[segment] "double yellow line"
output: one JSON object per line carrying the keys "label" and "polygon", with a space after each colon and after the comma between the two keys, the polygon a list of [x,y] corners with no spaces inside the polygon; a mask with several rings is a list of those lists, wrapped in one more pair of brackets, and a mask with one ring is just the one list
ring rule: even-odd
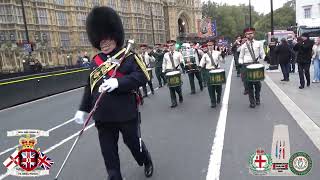
{"label": "double yellow line", "polygon": [[26,81],[37,79],[44,78],[46,78],[54,76],[59,76],[69,74],[85,71],[88,71],[88,69],[79,69],[81,70],[76,70],[72,71],[59,73],[47,75],[37,76],[27,78],[16,80],[9,81],[5,82],[0,82],[0,86],[5,85],[21,82]]}

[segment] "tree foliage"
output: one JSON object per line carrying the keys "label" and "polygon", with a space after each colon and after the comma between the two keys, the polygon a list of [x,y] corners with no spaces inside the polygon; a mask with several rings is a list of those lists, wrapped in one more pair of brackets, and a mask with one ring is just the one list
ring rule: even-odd
{"label": "tree foliage", "polygon": [[[212,19],[217,21],[217,28],[218,36],[223,36],[227,39],[233,39],[237,35],[242,33],[244,28],[250,26],[249,17],[249,6],[242,4],[237,6],[224,4],[220,4],[213,2],[209,1],[202,4],[202,13],[203,17],[208,17]],[[274,25],[275,29],[286,29],[291,25],[295,25],[295,1],[293,0],[284,4],[283,7],[278,9],[274,11]],[[265,15],[257,13],[252,6],[252,26],[256,28],[257,32],[256,39],[263,39],[265,33],[271,31],[270,13]]]}

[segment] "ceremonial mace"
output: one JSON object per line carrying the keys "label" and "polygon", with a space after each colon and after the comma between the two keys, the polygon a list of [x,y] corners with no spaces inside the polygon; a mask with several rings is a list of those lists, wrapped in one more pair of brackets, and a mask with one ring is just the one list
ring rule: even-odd
{"label": "ceremonial mace", "polygon": [[[80,138],[82,135],[90,120],[93,114],[96,110],[101,99],[104,95],[107,92],[105,91],[101,93],[96,101],[94,106],[90,113],[89,114],[82,128],[72,146],[67,155],[58,172],[54,180],[58,180],[58,178],[71,154]],[[113,78],[116,74],[116,72],[120,66],[122,62],[128,54],[130,51],[134,43],[134,40],[128,40],[128,41],[125,53],[123,54],[119,60],[119,64],[117,64],[113,73],[110,77],[111,78]]]}

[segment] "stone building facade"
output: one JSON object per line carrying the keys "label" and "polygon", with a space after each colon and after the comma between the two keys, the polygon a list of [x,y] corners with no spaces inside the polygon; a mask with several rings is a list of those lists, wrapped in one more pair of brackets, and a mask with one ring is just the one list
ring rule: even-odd
{"label": "stone building facade", "polygon": [[[29,37],[30,42],[33,44],[34,50],[32,53],[41,63],[44,67],[61,66],[71,65],[76,63],[77,57],[86,51],[90,56],[97,52],[91,47],[86,34],[85,27],[85,22],[88,12],[95,6],[110,6],[117,10],[122,20],[125,29],[126,39],[135,39],[136,44],[145,43],[149,44],[158,43],[163,43],[169,39],[176,39],[179,34],[195,33],[197,29],[197,19],[201,19],[201,4],[200,0],[23,0]],[[27,41],[23,19],[21,0],[0,0],[0,72],[10,72],[23,71],[22,58],[26,53],[24,47],[24,45]],[[71,55],[72,59],[68,62],[67,55]]]}

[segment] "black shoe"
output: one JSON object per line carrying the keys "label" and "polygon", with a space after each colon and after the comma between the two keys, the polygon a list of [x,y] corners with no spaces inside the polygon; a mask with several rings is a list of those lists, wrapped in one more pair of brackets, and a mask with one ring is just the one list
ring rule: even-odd
{"label": "black shoe", "polygon": [[217,98],[217,104],[220,104],[221,102],[220,98]]}
{"label": "black shoe", "polygon": [[164,86],[160,85],[159,84],[159,88],[162,88]]}
{"label": "black shoe", "polygon": [[258,105],[260,105],[260,100],[256,100],[256,105],[260,106]]}
{"label": "black shoe", "polygon": [[169,107],[173,108],[177,107],[177,104],[173,104]]}
{"label": "black shoe", "polygon": [[288,82],[289,82],[289,79],[284,80]]}
{"label": "black shoe", "polygon": [[286,81],[286,79],[282,79],[281,81]]}
{"label": "black shoe", "polygon": [[151,91],[152,95],[154,95],[154,91],[155,90]]}
{"label": "black shoe", "polygon": [[200,90],[203,91],[203,87],[200,87]]}
{"label": "black shoe", "polygon": [[248,95],[248,91],[246,89],[243,94],[246,95]]}
{"label": "black shoe", "polygon": [[144,172],[146,177],[148,178],[152,176],[153,174],[153,169],[154,169],[152,161],[151,160],[147,163],[144,163]]}
{"label": "black shoe", "polygon": [[307,87],[311,86],[310,85],[310,81],[308,84],[307,82]]}
{"label": "black shoe", "polygon": [[196,94],[194,91],[189,94]]}
{"label": "black shoe", "polygon": [[255,104],[250,104],[250,108],[255,108]]}
{"label": "black shoe", "polygon": [[181,95],[179,98],[179,102],[182,103],[183,101],[183,97]]}
{"label": "black shoe", "polygon": [[304,86],[299,86],[299,89],[304,89]]}
{"label": "black shoe", "polygon": [[143,98],[149,97],[148,96],[148,95],[144,95]]}
{"label": "black shoe", "polygon": [[216,108],[216,104],[211,104],[211,108]]}

